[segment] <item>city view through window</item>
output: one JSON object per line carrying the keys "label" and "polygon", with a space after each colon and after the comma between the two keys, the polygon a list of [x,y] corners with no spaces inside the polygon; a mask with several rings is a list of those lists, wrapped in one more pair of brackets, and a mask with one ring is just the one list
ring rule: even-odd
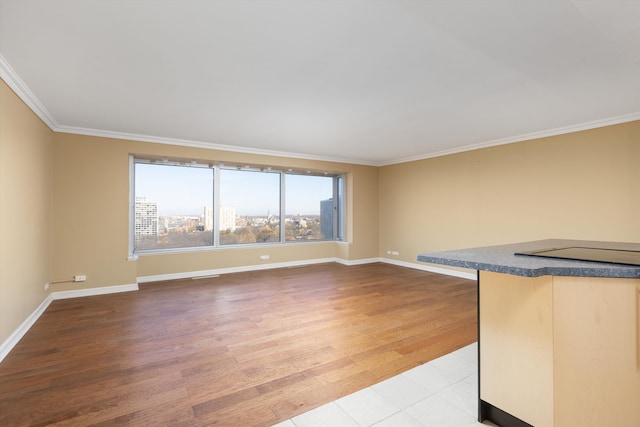
{"label": "city view through window", "polygon": [[[343,195],[335,184],[338,177],[237,169],[220,169],[217,182],[213,168],[144,163],[135,163],[134,242],[136,251],[178,248],[251,244],[287,241],[331,240],[338,237],[335,226],[338,203],[333,202]],[[284,215],[280,214],[284,204]]]}

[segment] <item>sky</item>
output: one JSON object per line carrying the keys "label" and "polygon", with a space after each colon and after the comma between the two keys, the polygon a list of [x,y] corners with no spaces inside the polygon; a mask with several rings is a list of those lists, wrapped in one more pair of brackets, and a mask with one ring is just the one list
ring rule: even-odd
{"label": "sky", "polygon": [[[135,163],[135,193],[137,197],[143,196],[149,201],[157,201],[159,215],[202,215],[205,205],[213,206],[213,185],[214,169],[207,168]],[[256,215],[279,214],[279,173],[275,172],[270,173],[252,172],[222,169],[220,173],[221,186],[220,205],[235,206],[237,215]],[[296,175],[286,174],[286,215],[320,215],[320,201],[331,198],[333,190],[331,178],[322,176]]]}

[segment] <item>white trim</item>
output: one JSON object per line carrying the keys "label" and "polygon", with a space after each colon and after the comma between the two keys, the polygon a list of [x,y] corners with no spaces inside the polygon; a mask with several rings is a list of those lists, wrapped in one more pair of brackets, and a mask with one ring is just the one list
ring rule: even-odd
{"label": "white trim", "polygon": [[418,264],[378,257],[371,258],[352,260],[347,260],[340,258],[325,258],[265,264],[214,269],[165,274],[148,276],[142,276],[137,278],[138,283],[144,283],[184,279],[194,279],[210,277],[216,277],[225,274],[281,268],[301,267],[302,266],[334,262],[347,266],[352,266],[368,264],[379,262],[410,268],[476,281],[476,274],[426,265]]}
{"label": "white trim", "polygon": [[194,279],[220,275],[224,274],[282,268],[297,267],[316,264],[335,262],[337,258],[322,258],[315,259],[276,263],[272,263],[234,267],[195,271],[148,276],[142,276],[137,278],[138,283],[143,283],[182,279]]}
{"label": "white trim", "polygon": [[18,75],[2,55],[0,53],[0,76],[7,84],[30,109],[51,129],[55,131],[58,126],[57,122],[26,84]]}
{"label": "white trim", "polygon": [[45,311],[52,301],[56,300],[86,296],[100,295],[138,290],[138,284],[132,284],[128,285],[121,285],[93,288],[65,291],[51,292],[44,300],[0,346],[0,363],[4,359]]}
{"label": "white trim", "polygon": [[135,291],[139,290],[138,285],[136,284],[129,284],[125,285],[120,285],[101,287],[90,288],[74,290],[58,291],[51,293],[52,300],[56,300],[90,296],[102,295],[116,293]]}
{"label": "white trim", "polygon": [[362,265],[371,263],[382,262],[382,258],[376,257],[378,258],[359,259],[355,260],[345,260],[340,258],[336,258],[334,261],[343,265],[348,266]]}
{"label": "white trim", "polygon": [[376,162],[367,161],[360,159],[341,158],[330,156],[322,156],[281,151],[260,149],[248,147],[226,145],[209,142],[163,137],[79,127],[74,126],[60,125],[22,79],[18,75],[0,53],[0,76],[18,96],[52,131],[57,132],[116,139],[137,141],[214,150],[270,156],[293,158],[320,161],[377,166]]}
{"label": "white trim", "polygon": [[628,114],[597,120],[546,130],[513,136],[464,146],[411,157],[401,158],[385,162],[380,162],[375,166],[385,166],[404,163],[438,157],[502,145],[561,135],[614,125],[640,120],[640,111]]}
{"label": "white trim", "polygon": [[0,346],[0,363],[2,361],[35,323],[53,300],[52,296],[50,293],[42,302],[22,323]]}
{"label": "white trim", "polygon": [[628,122],[640,120],[640,112],[636,112],[557,128],[508,137],[420,155],[379,162],[355,159],[313,155],[219,144],[208,142],[179,139],[78,127],[59,124],[21,78],[17,74],[0,53],[0,76],[30,109],[50,128],[54,131],[83,135],[164,144],[260,155],[354,164],[373,166],[384,166],[421,160],[501,145],[576,132]]}
{"label": "white trim", "polygon": [[117,139],[129,140],[154,143],[222,151],[260,155],[301,159],[306,160],[324,161],[331,162],[374,166],[378,166],[377,162],[367,161],[360,159],[356,159],[314,155],[308,154],[262,149],[240,146],[234,146],[202,141],[190,140],[121,132],[103,130],[62,125],[52,129],[58,132]]}
{"label": "white trim", "polygon": [[76,134],[163,144],[251,154],[282,157],[363,165],[379,167],[433,158],[502,145],[555,136],[613,125],[640,120],[640,111],[627,114],[540,131],[497,139],[429,153],[386,161],[368,161],[360,159],[343,158],[259,149],[247,147],[226,145],[207,142],[151,136],[68,126],[57,126],[51,128],[55,131]]}
{"label": "white trim", "polygon": [[576,132],[613,125],[640,120],[640,111],[617,116],[546,130],[513,136],[420,155],[379,162],[366,160],[314,155],[218,144],[209,142],[170,138],[155,136],[60,125],[0,53],[0,76],[28,107],[54,132],[60,132],[83,135],[172,145],[251,154],[341,163],[355,164],[379,167],[421,160],[501,145]]}
{"label": "white trim", "polygon": [[416,269],[429,272],[451,276],[476,281],[477,279],[477,274],[443,268],[439,267],[435,267],[427,264],[420,264],[412,263],[401,261],[385,258],[381,258],[381,262],[387,263],[399,266]]}

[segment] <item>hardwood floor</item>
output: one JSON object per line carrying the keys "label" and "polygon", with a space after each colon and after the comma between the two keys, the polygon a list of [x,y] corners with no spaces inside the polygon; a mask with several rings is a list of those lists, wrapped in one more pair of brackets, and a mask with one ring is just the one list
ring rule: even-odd
{"label": "hardwood floor", "polygon": [[356,266],[330,264],[224,275],[216,278],[175,281],[141,285],[141,291],[54,301],[0,365],[0,422],[1,426],[100,425],[269,426],[366,387],[476,341],[476,282],[381,263]]}

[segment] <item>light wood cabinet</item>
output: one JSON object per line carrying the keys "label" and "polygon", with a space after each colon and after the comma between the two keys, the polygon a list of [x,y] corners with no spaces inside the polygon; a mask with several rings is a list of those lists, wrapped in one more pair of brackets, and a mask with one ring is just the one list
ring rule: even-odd
{"label": "light wood cabinet", "polygon": [[479,344],[480,399],[531,425],[543,427],[603,426],[640,427],[640,279],[549,276],[532,278],[481,271],[479,283]]}

